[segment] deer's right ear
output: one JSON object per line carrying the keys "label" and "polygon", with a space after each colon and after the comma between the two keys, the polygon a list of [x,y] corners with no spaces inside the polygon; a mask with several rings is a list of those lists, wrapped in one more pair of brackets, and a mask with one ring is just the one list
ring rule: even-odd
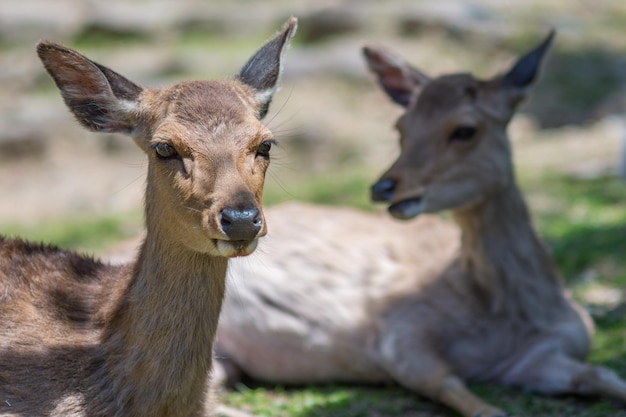
{"label": "deer's right ear", "polygon": [[107,132],[130,133],[133,129],[132,117],[139,96],[143,89],[115,72],[90,60],[73,50],[57,44],[41,40],[37,45],[37,52],[47,71],[56,83],[67,106],[82,125],[93,131]]}
{"label": "deer's right ear", "polygon": [[541,43],[521,57],[505,75],[503,75],[502,79],[505,86],[512,87],[520,89],[524,89],[533,83],[538,73],[547,51],[548,51],[555,35],[555,31],[553,29]]}
{"label": "deer's right ear", "polygon": [[408,107],[417,94],[430,80],[428,76],[414,68],[399,57],[385,49],[365,46],[362,50],[370,70],[377,75],[379,83],[392,100],[404,107]]}
{"label": "deer's right ear", "polygon": [[238,75],[238,79],[245,84],[253,88],[257,94],[257,98],[261,104],[258,117],[261,119],[266,115],[274,93],[278,90],[278,85],[283,68],[284,54],[289,44],[297,29],[297,18],[291,17],[285,24],[280,32],[277,34],[255,53],[242,68]]}

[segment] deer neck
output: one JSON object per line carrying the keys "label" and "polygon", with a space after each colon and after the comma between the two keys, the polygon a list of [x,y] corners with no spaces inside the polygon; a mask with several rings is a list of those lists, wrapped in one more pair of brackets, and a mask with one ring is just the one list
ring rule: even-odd
{"label": "deer neck", "polygon": [[148,226],[148,232],[130,281],[109,326],[104,333],[102,359],[105,363],[100,367],[105,375],[100,375],[101,392],[111,397],[101,402],[114,404],[116,416],[135,416],[144,415],[168,417],[196,415],[203,405],[212,359],[212,346],[224,292],[227,259],[194,252],[161,238],[159,230]]}
{"label": "deer neck", "polygon": [[545,248],[532,227],[529,214],[520,191],[512,179],[510,185],[492,195],[486,200],[471,207],[456,211],[454,215],[462,230],[461,255],[461,267],[475,289],[479,291],[491,313],[519,316],[524,320],[530,320],[540,325],[546,325],[563,311],[565,300],[562,290],[561,280]]}

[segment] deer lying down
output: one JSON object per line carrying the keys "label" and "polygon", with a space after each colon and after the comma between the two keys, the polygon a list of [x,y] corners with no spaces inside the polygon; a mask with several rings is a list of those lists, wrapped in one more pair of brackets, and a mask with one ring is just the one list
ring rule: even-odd
{"label": "deer lying down", "polygon": [[[552,39],[552,34],[505,73],[485,82],[465,73],[431,79],[382,48],[364,48],[365,58],[386,93],[406,110],[396,124],[400,136],[401,156],[372,188],[372,199],[387,203],[392,216],[399,219],[421,218],[408,224],[350,210],[293,205],[268,210],[273,229],[255,256],[231,263],[229,285],[218,328],[216,355],[231,381],[238,370],[260,380],[286,384],[337,381],[375,382],[391,381],[448,406],[467,417],[502,417],[506,413],[480,399],[465,387],[468,381],[490,381],[550,394],[569,393],[606,396],[626,402],[626,383],[610,370],[583,363],[590,348],[591,319],[567,295],[550,258],[531,225],[527,209],[514,177],[507,124],[533,81]],[[451,210],[461,232],[445,222],[422,214]]]}
{"label": "deer lying down", "polygon": [[66,104],[81,124],[91,130],[128,133],[148,156],[148,172],[145,199],[146,235],[134,264],[114,267],[68,251],[15,239],[0,238],[0,416],[114,417],[187,417],[208,415],[207,393],[213,342],[224,291],[227,259],[250,254],[266,231],[261,202],[265,172],[268,166],[272,134],[259,120],[265,113],[280,74],[283,54],[296,28],[296,19],[290,19],[281,32],[260,49],[233,80],[182,82],[161,90],[143,88],[70,49],[48,42],[39,43],[36,51],[61,92]]}

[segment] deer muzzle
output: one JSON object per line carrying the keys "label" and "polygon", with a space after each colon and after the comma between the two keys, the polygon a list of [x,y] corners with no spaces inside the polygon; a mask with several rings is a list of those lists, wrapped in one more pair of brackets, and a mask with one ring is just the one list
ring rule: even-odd
{"label": "deer muzzle", "polygon": [[424,205],[421,197],[416,197],[403,200],[393,204],[388,207],[388,212],[395,218],[403,220],[408,220],[413,218],[421,214],[424,210]]}
{"label": "deer muzzle", "polygon": [[249,241],[255,239],[262,229],[263,223],[263,219],[259,210],[255,207],[240,209],[228,207],[222,209],[219,215],[220,227],[229,240],[236,241]]}
{"label": "deer muzzle", "polygon": [[372,201],[377,202],[386,202],[391,200],[397,184],[396,180],[390,179],[382,179],[377,182],[371,187],[371,197]]}

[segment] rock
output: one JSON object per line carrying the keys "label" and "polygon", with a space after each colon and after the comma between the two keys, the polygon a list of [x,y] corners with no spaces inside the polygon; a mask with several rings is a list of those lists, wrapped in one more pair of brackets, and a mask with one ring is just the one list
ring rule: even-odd
{"label": "rock", "polygon": [[0,68],[3,68],[0,72],[0,101],[2,101],[3,96],[15,98],[15,95],[22,95],[23,91],[37,83],[44,72],[40,63],[35,57],[35,43],[33,42],[31,48],[22,48],[18,50],[7,51],[4,53],[0,54]]}
{"label": "rock", "polygon": [[48,0],[21,0],[19,1],[6,1],[0,2],[0,38],[6,43],[35,43],[39,38],[62,39],[67,38],[80,29],[86,17],[87,10],[84,2],[72,0],[56,0],[52,2]]}
{"label": "rock", "polygon": [[18,162],[27,159],[41,159],[46,153],[46,149],[45,135],[39,130],[35,128],[29,128],[24,127],[8,130],[3,129],[0,133],[0,160],[4,162]]}
{"label": "rock", "polygon": [[106,0],[108,1],[88,1],[89,6],[90,20],[85,24],[116,33],[149,34],[167,31],[172,28],[174,24],[187,9],[185,2],[181,1],[172,2],[165,0],[151,0],[150,2],[134,1]]}
{"label": "rock", "polygon": [[423,2],[417,3],[411,7],[403,7],[395,17],[399,34],[403,36],[420,36],[429,31],[443,32],[449,37],[460,41],[466,39],[468,35],[479,33],[493,39],[503,36],[506,32],[506,27],[494,11],[482,6],[451,1],[453,2]]}
{"label": "rock", "polygon": [[365,80],[369,79],[369,75],[361,53],[363,42],[358,39],[347,39],[335,40],[332,44],[320,46],[310,46],[295,48],[290,52],[289,63],[285,68],[284,76],[286,80],[293,79],[303,78],[312,76],[345,78],[353,80]]}
{"label": "rock", "polygon": [[353,7],[351,8],[330,8],[318,10],[300,16],[300,22],[298,32],[298,41],[304,43],[313,43],[322,41],[335,36],[360,31],[365,25],[365,20],[363,15],[358,12],[358,8]]}

